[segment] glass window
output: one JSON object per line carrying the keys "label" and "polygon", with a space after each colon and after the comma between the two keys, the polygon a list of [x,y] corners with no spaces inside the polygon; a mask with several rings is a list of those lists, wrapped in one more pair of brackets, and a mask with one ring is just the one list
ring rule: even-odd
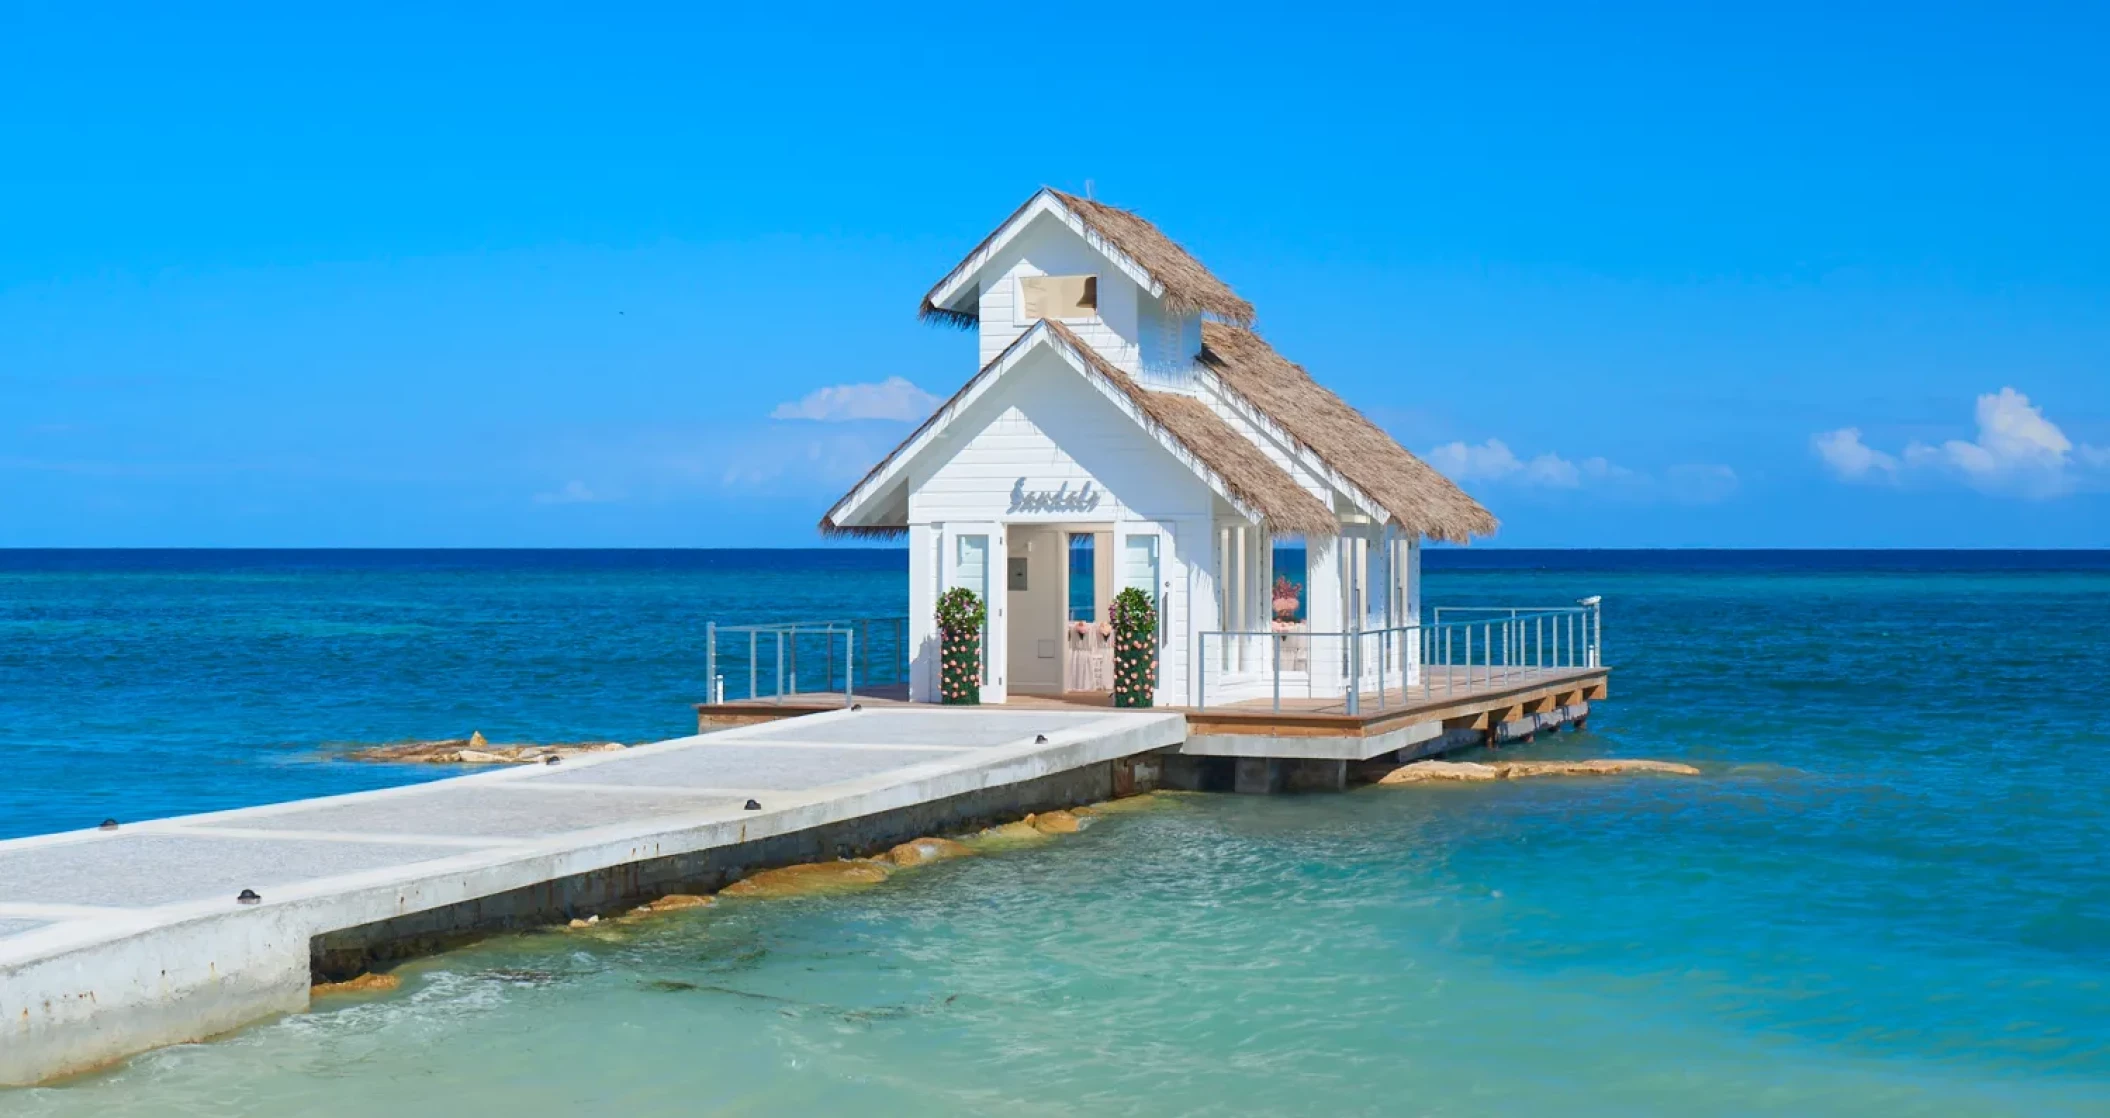
{"label": "glass window", "polygon": [[1068,596],[1067,615],[1069,621],[1096,622],[1096,596],[1095,537],[1091,532],[1069,534]]}
{"label": "glass window", "polygon": [[1089,319],[1097,316],[1097,276],[1025,276],[1018,280],[1023,322],[1045,318],[1062,319]]}
{"label": "glass window", "polygon": [[1305,588],[1307,581],[1307,549],[1301,541],[1290,545],[1277,545],[1273,548],[1272,561],[1275,579],[1271,593],[1271,612],[1275,620],[1287,622],[1302,621],[1306,615]]}
{"label": "glass window", "polygon": [[957,560],[955,576],[956,584],[971,590],[987,602],[988,535],[963,535],[956,538]]}
{"label": "glass window", "polygon": [[1124,536],[1123,586],[1142,589],[1155,603],[1159,590],[1158,563],[1158,536],[1150,534]]}
{"label": "glass window", "polygon": [[985,605],[984,622],[981,635],[982,669],[982,682],[986,684],[989,677],[988,666],[991,653],[988,628],[989,539],[988,535],[960,535],[957,539],[956,585],[973,591]]}

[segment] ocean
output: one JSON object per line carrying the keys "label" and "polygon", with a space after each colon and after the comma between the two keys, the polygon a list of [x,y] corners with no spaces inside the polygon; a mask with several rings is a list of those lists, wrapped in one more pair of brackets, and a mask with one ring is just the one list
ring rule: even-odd
{"label": "ocean", "polygon": [[[405,966],[398,995],[333,1002],[208,1043],[161,1050],[59,1088],[0,1091],[0,1115],[613,1113],[1110,1114],[2105,1114],[2110,1102],[2110,729],[2099,711],[2110,668],[2110,553],[1437,552],[1428,555],[1427,604],[1554,604],[1601,593],[1613,697],[1577,732],[1504,749],[1505,757],[1643,756],[1692,762],[1702,777],[1560,780],[1269,797],[1183,795],[1034,848],[929,867],[857,895],[724,904],[604,933],[504,936]],[[442,775],[341,759],[351,744],[482,733],[494,740],[648,740],[688,733],[703,685],[704,622],[900,614],[906,558],[894,550],[785,552],[0,552],[0,838],[355,790]]]}

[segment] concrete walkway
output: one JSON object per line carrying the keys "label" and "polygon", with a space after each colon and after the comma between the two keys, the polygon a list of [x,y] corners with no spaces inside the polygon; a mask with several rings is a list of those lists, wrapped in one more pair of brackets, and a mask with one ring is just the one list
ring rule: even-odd
{"label": "concrete walkway", "polygon": [[[306,1004],[315,937],[643,864],[654,864],[863,819],[908,813],[904,825],[937,818],[928,805],[992,802],[976,796],[1179,744],[1186,732],[1180,714],[897,708],[836,712],[408,787],[0,842],[0,1085],[31,1084],[168,1043],[194,1040]],[[258,903],[238,903],[244,889],[261,895]]]}

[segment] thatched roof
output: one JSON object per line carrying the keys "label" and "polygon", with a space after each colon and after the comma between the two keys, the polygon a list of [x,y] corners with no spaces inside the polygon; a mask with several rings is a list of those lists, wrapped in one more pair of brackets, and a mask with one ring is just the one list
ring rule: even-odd
{"label": "thatched roof", "polygon": [[1317,383],[1301,367],[1285,359],[1250,329],[1205,321],[1200,361],[1231,391],[1247,400],[1291,437],[1384,509],[1404,529],[1433,539],[1461,543],[1496,531],[1496,518],[1449,479],[1406,450],[1353,407]]}
{"label": "thatched roof", "polygon": [[1235,431],[1198,398],[1145,390],[1059,321],[1045,320],[1050,333],[1072,349],[1087,365],[1131,399],[1149,420],[1158,425],[1221,479],[1225,488],[1239,501],[1262,515],[1274,535],[1337,535],[1338,520],[1329,508],[1265,455],[1254,442]]}
{"label": "thatched roof", "polygon": [[921,318],[964,327],[975,324],[979,312],[937,306],[933,298],[973,263],[993,241],[1044,196],[1053,198],[1115,251],[1127,257],[1160,287],[1166,307],[1178,314],[1207,314],[1248,328],[1254,320],[1254,308],[1157,227],[1133,212],[1045,187],[996,228],[924,297],[919,312]]}
{"label": "thatched roof", "polygon": [[888,537],[905,534],[907,525],[839,525],[836,512],[943,417],[952,413],[968,392],[1011,356],[1043,334],[1078,358],[1089,372],[1132,401],[1146,426],[1163,433],[1184,449],[1239,502],[1262,517],[1271,533],[1280,536],[1330,536],[1338,533],[1338,520],[1324,502],[1302,487],[1252,442],[1230,427],[1201,400],[1176,394],[1147,391],[1057,320],[1042,320],[1007,347],[841,498],[820,521],[819,530],[825,536]]}

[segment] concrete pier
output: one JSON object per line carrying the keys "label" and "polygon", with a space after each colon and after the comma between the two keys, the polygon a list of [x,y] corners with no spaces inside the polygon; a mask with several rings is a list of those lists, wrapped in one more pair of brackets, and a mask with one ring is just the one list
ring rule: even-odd
{"label": "concrete pier", "polygon": [[1156,755],[1187,736],[1179,713],[888,708],[821,714],[585,757],[380,791],[0,842],[0,1085],[25,1085],[92,1068],[158,1046],[195,1040],[307,1005],[310,982],[482,933],[611,911],[677,889],[710,889],[767,866],[866,853],[934,831],[1146,789],[1156,783]]}

